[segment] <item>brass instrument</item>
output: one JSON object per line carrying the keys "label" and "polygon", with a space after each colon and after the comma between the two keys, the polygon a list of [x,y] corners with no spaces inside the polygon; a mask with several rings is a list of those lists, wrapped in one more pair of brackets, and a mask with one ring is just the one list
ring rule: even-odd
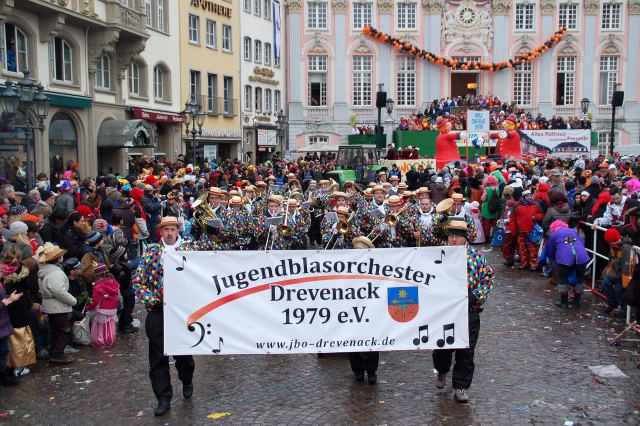
{"label": "brass instrument", "polygon": [[173,200],[178,198],[179,196],[179,191],[177,190],[171,190],[166,196],[167,200]]}
{"label": "brass instrument", "polygon": [[[206,230],[207,226],[207,221],[210,219],[219,219],[215,212],[211,207],[208,202],[208,193],[204,193],[196,199],[192,205],[192,209],[194,210],[194,221],[202,230]],[[214,240],[218,242],[218,237],[214,235]]]}
{"label": "brass instrument", "polygon": [[[388,227],[395,227],[398,222],[398,217],[411,203],[406,203],[397,214],[391,213],[387,214],[384,218],[373,227],[371,232],[367,236],[372,242],[376,239],[381,235],[383,231],[380,225],[384,222]],[[370,238],[377,230],[377,234],[372,239]]]}
{"label": "brass instrument", "polygon": [[292,229],[288,224],[289,209],[288,206],[288,199],[286,199],[286,205],[284,201],[282,202],[284,203],[286,207],[285,218],[284,223],[278,225],[277,228],[277,232],[284,237],[288,237],[292,234],[293,230]]}

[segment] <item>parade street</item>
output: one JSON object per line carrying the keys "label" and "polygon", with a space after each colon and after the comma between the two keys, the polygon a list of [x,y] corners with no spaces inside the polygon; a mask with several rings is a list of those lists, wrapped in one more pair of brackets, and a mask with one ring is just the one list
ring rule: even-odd
{"label": "parade street", "polygon": [[[637,344],[626,342],[620,347],[608,346],[608,339],[613,336],[612,328],[621,330],[622,320],[615,324],[600,314],[601,302],[587,293],[582,311],[558,309],[552,305],[557,296],[553,287],[536,272],[524,272],[503,268],[499,255],[495,252],[486,254],[496,271],[496,285],[483,313],[480,337],[476,351],[476,369],[468,405],[456,403],[452,398],[450,376],[444,389],[436,390],[431,351],[382,352],[378,385],[355,382],[345,353],[318,358],[314,355],[228,356],[196,357],[193,399],[183,401],[180,384],[172,367],[174,391],[171,411],[162,418],[154,418],[153,411],[156,403],[148,379],[147,341],[142,328],[138,334],[119,335],[117,346],[110,348],[81,347],[74,364],[67,366],[51,366],[41,360],[17,388],[2,390],[0,402],[1,423],[14,424],[273,424],[570,424],[637,424],[640,420],[640,371],[637,367]],[[587,366],[616,364],[629,378],[600,378],[591,373]],[[137,313],[142,317],[145,313],[138,304]]]}

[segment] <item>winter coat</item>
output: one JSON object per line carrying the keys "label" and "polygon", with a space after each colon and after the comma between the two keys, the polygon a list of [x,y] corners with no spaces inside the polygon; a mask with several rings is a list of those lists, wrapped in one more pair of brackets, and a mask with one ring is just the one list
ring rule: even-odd
{"label": "winter coat", "polygon": [[15,328],[19,328],[27,326],[29,324],[27,314],[31,306],[29,294],[29,271],[27,267],[21,265],[20,269],[4,278],[5,282],[4,283],[5,291],[9,294],[15,291],[18,293],[23,293],[23,296],[19,299],[15,301],[7,307],[12,326]]}
{"label": "winter coat", "polygon": [[546,234],[548,231],[550,224],[557,220],[561,220],[566,223],[569,224],[572,218],[572,213],[568,203],[564,203],[560,206],[551,206],[547,211],[542,222],[542,227]]}
{"label": "winter coat", "polygon": [[129,205],[120,201],[113,206],[112,213],[118,213],[123,219],[121,227],[124,233],[126,239],[130,242],[134,241],[133,229],[136,221],[135,216]]}
{"label": "winter coat", "polygon": [[435,183],[431,189],[431,198],[434,204],[438,204],[441,201],[447,198],[448,198],[448,190],[445,184],[443,183]]}
{"label": "winter coat", "polygon": [[537,206],[533,203],[529,205],[525,205],[521,203],[518,203],[514,210],[513,219],[515,220],[518,233],[529,233],[535,225],[533,217],[540,212]]}
{"label": "winter coat", "polygon": [[69,282],[67,277],[63,270],[58,266],[53,264],[48,263],[46,264],[41,264],[38,274],[41,294],[43,298],[42,307],[45,313],[52,314],[68,313],[72,311],[72,307],[78,302],[69,292]]}
{"label": "winter coat", "polygon": [[106,278],[99,281],[94,285],[93,290],[92,300],[87,306],[87,310],[102,309],[117,309],[118,305],[119,291],[119,284],[114,278]]}
{"label": "winter coat", "polygon": [[56,245],[61,245],[63,239],[62,234],[59,228],[52,223],[47,221],[44,224],[40,230],[39,233],[42,238],[44,242],[50,242]]}
{"label": "winter coat", "polygon": [[64,210],[67,215],[75,211],[77,201],[72,194],[68,192],[65,192],[59,196],[56,200],[55,204],[55,208],[59,208]]}
{"label": "winter coat", "polygon": [[0,339],[5,338],[13,334],[13,327],[11,323],[7,308],[1,301],[8,297],[8,296],[3,286],[0,283]]}
{"label": "winter coat", "polygon": [[33,257],[33,250],[31,246],[27,244],[22,243],[9,240],[6,240],[2,251],[4,252],[8,251],[10,248],[15,247],[21,251],[22,257],[23,259],[27,259]]}
{"label": "winter coat", "polygon": [[[580,265],[587,263],[589,260],[589,256],[584,246],[584,242],[575,229],[569,228],[559,228],[550,235],[546,245],[548,258],[555,260],[556,263],[567,266]],[[575,250],[575,259],[574,257]]]}
{"label": "winter coat", "polygon": [[83,254],[83,249],[86,239],[86,235],[82,231],[72,226],[64,231],[62,242],[60,246],[68,251],[65,255],[65,259],[73,257],[80,259]]}

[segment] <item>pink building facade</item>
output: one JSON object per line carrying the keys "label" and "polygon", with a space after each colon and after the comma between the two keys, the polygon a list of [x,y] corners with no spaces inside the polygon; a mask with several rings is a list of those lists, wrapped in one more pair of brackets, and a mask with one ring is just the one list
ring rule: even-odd
{"label": "pink building facade", "polygon": [[[599,151],[605,152],[610,140],[612,107],[611,100],[614,91],[624,91],[624,104],[616,110],[615,144],[640,144],[640,76],[640,0],[489,0],[485,1],[401,0],[287,0],[288,89],[287,110],[289,117],[289,152],[318,143],[344,144],[354,124],[374,126],[377,122],[376,95],[380,82],[395,104],[391,118],[383,111],[383,119],[395,120],[425,110],[433,100],[464,95],[469,93],[514,101],[520,109],[545,116],[582,116],[581,99],[588,98],[593,131],[599,132]],[[568,27],[568,34],[557,46],[524,66],[497,72],[456,71],[401,52],[388,45],[364,36],[361,30],[365,24],[438,55],[463,60],[499,62],[518,56],[540,45],[562,25]]]}

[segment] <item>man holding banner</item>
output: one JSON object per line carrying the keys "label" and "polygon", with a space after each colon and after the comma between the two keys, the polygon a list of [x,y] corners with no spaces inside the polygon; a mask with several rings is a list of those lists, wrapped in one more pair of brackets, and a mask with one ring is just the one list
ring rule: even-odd
{"label": "man holding banner", "polygon": [[469,327],[469,349],[437,349],[433,351],[432,356],[435,369],[438,371],[436,385],[438,389],[444,388],[447,374],[451,368],[452,358],[455,351],[455,364],[453,368],[452,386],[454,390],[454,398],[461,403],[467,403],[469,398],[465,391],[471,386],[474,370],[474,351],[479,336],[480,324],[480,313],[483,309],[483,305],[488,295],[492,289],[494,273],[483,254],[467,244],[468,230],[467,224],[461,217],[457,220],[451,218],[448,228],[448,246],[467,246],[467,279],[469,303],[468,319]]}
{"label": "man holding banner", "polygon": [[[142,257],[140,264],[132,278],[133,287],[148,312],[145,325],[146,333],[149,340],[149,359],[150,369],[149,374],[154,393],[158,401],[158,405],[154,412],[155,416],[162,416],[170,410],[170,402],[172,398],[172,389],[169,366],[169,357],[164,355],[164,332],[163,299],[164,295],[162,255],[166,251],[185,251],[189,248],[179,234],[179,223],[177,218],[168,216],[163,218],[158,227],[161,231],[162,238],[158,245],[147,250]],[[179,377],[183,385],[183,398],[191,398],[193,391],[192,379],[194,374],[195,363],[191,355],[174,356]]]}

